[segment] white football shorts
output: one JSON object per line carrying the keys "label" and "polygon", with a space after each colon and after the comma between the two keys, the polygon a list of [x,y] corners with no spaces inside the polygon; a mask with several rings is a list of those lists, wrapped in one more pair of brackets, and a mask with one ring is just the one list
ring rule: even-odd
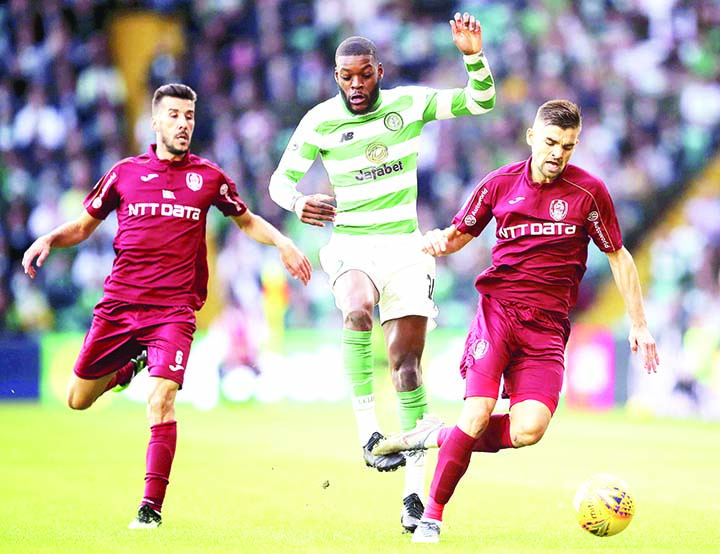
{"label": "white football shorts", "polygon": [[[426,316],[431,320],[437,317],[438,311],[433,298],[436,273],[435,258],[421,251],[422,237],[420,231],[407,235],[378,235],[368,236],[333,233],[329,242],[318,252],[323,270],[328,274],[330,286],[334,289],[334,285],[339,276],[351,270],[359,270],[367,274],[379,292],[379,315],[381,324],[386,321],[412,315]],[[435,324],[430,320],[428,330]]]}

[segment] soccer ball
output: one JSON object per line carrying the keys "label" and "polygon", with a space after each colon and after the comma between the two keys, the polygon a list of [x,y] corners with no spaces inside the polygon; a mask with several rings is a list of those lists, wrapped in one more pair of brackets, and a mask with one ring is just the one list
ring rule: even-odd
{"label": "soccer ball", "polygon": [[635,512],[635,502],[634,497],[627,483],[611,475],[600,474],[592,477],[579,486],[574,498],[574,506],[577,512],[578,522],[582,528],[594,535],[601,537],[616,535],[625,529],[629,524]]}

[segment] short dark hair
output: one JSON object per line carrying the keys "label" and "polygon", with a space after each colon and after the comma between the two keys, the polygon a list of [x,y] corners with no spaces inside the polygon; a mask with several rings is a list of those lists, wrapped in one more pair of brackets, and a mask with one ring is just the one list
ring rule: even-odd
{"label": "short dark hair", "polygon": [[377,49],[374,43],[370,40],[364,37],[358,36],[352,36],[340,42],[342,43],[336,48],[335,59],[341,56],[354,56],[369,55],[378,61]]}
{"label": "short dark hair", "polygon": [[187,85],[178,83],[170,83],[160,86],[154,93],[152,103],[153,110],[155,109],[161,100],[165,97],[169,97],[189,100],[196,102],[197,98],[197,94],[192,88]]}
{"label": "short dark hair", "polygon": [[562,129],[575,128],[581,128],[582,124],[582,119],[579,107],[571,101],[563,99],[557,99],[548,101],[541,105],[537,111],[536,118],[541,120],[547,125],[551,125],[559,127]]}

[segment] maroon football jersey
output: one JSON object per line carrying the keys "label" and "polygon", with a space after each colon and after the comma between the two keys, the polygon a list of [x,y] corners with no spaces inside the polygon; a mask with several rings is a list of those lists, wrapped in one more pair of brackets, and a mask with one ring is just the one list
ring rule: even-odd
{"label": "maroon football jersey", "polygon": [[531,180],[530,159],[505,166],[490,173],[477,185],[468,201],[453,219],[453,223],[460,232],[478,236],[494,216],[497,224],[496,243],[492,251],[492,265],[478,276],[475,283],[477,290],[497,298],[514,301],[567,315],[577,301],[578,287],[585,272],[590,238],[603,253],[617,251],[623,246],[621,232],[613,204],[605,183],[578,167],[568,164],[562,174],[550,183],[536,183]]}
{"label": "maroon football jersey", "polygon": [[189,153],[180,161],[159,160],[155,152],[155,145],[151,145],[147,153],[120,161],[101,178],[84,201],[85,208],[92,217],[103,220],[113,211],[117,211],[118,231],[114,240],[115,257],[111,273],[105,280],[104,291],[105,297],[132,303],[159,305],[189,305],[198,311],[206,300],[208,274],[206,236],[206,220],[209,207],[214,205],[226,216],[239,216],[248,209],[237,193],[236,186],[218,166],[207,160]]}

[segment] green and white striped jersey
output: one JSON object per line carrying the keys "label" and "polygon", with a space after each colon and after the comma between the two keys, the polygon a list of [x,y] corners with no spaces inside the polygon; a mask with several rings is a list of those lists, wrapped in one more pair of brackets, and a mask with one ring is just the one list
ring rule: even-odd
{"label": "green and white striped jersey", "polygon": [[292,210],[295,200],[302,195],[296,187],[319,153],[329,177],[337,203],[334,232],[355,235],[412,233],[418,228],[416,202],[417,196],[417,158],[423,125],[431,121],[485,113],[493,108],[495,101],[494,82],[484,55],[463,56],[469,79],[465,88],[439,90],[421,86],[404,86],[381,91],[375,109],[367,114],[355,115],[350,112],[339,95],[317,105],[302,118],[290,141],[270,182],[269,191],[271,198],[285,209]]}

